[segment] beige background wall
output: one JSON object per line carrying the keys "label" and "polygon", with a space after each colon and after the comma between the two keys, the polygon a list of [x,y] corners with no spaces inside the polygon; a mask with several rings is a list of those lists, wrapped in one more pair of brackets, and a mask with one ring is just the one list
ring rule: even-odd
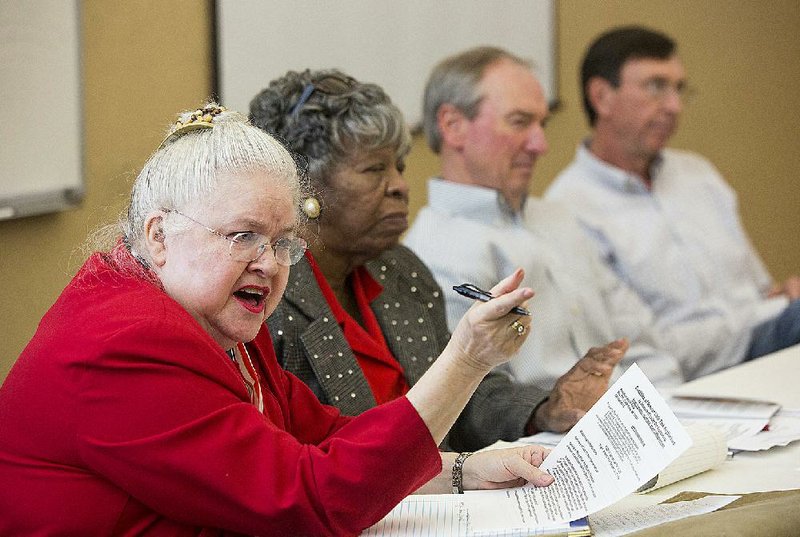
{"label": "beige background wall", "polygon": [[[577,71],[583,50],[596,34],[616,24],[643,23],[666,31],[676,38],[692,84],[697,89],[673,146],[694,149],[712,159],[739,193],[745,225],[775,278],[800,271],[800,190],[795,186],[796,157],[800,152],[797,122],[800,117],[800,34],[800,4],[795,0],[742,1],[734,0],[608,0],[601,3],[588,0],[562,0],[558,3],[560,108],[547,127],[552,151],[538,164],[532,191],[537,195],[571,159],[576,144],[586,133],[578,92]],[[131,0],[122,3],[88,0],[82,4],[81,25],[84,93],[85,165],[87,196],[81,208],[61,213],[0,222],[0,278],[2,282],[0,374],[1,380],[36,329],[37,323],[82,261],[81,247],[88,232],[114,219],[124,206],[133,176],[159,142],[164,128],[178,110],[196,106],[211,93],[212,10],[209,1],[187,0]],[[412,213],[425,201],[424,179],[437,172],[436,159],[417,138],[405,173],[412,186]]]}

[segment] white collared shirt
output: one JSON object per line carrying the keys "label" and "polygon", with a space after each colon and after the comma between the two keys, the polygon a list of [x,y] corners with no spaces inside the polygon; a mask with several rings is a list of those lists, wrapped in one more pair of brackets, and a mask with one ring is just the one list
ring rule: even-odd
{"label": "white collared shirt", "polygon": [[653,312],[663,339],[680,359],[687,380],[741,362],[749,346],[752,327],[779,314],[786,305],[786,299],[768,300],[762,297],[772,281],[746,235],[738,215],[736,196],[713,166],[699,155],[666,148],[651,169],[652,190],[648,190],[639,177],[600,160],[583,144],[579,145],[575,160],[556,179],[546,193],[546,198],[567,203],[577,216],[608,266],[634,289]]}
{"label": "white collared shirt", "polygon": [[657,348],[657,338],[650,330],[650,312],[637,297],[622,285],[600,261],[592,245],[585,237],[576,219],[560,204],[533,198],[526,199],[521,213],[513,213],[495,190],[432,179],[428,183],[429,203],[418,214],[404,241],[428,266],[445,292],[448,323],[451,331],[473,302],[451,291],[453,285],[472,283],[487,290],[518,267],[525,269],[524,284],[533,288],[536,294],[528,305],[533,314],[532,331],[520,352],[506,367],[517,381],[551,389],[559,377],[593,346],[599,346],[621,337],[628,337],[633,343],[616,375],[635,360],[655,384],[664,387],[680,383],[682,379],[676,359]]}

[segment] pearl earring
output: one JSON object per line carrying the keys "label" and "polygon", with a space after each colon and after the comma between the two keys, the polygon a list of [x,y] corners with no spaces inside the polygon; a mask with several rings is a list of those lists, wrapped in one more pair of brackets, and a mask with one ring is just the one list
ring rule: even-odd
{"label": "pearl earring", "polygon": [[321,210],[319,202],[315,197],[307,197],[303,202],[303,211],[309,219],[315,219],[319,217]]}

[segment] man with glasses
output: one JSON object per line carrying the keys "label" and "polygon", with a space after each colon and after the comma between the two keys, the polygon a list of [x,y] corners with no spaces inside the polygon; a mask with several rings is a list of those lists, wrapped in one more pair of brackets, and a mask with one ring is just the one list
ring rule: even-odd
{"label": "man with glasses", "polygon": [[[534,316],[531,334],[507,367],[516,381],[549,390],[590,348],[619,345],[617,338],[628,338],[630,345],[615,375],[635,361],[659,388],[683,382],[676,359],[658,346],[657,335],[649,331],[650,312],[635,294],[622,285],[601,261],[572,214],[562,205],[527,196],[536,162],[549,148],[543,128],[549,114],[547,102],[530,64],[505,50],[480,46],[442,60],[433,71],[426,84],[423,121],[428,144],[440,156],[441,174],[428,182],[428,204],[418,214],[404,241],[425,262],[444,291],[449,327],[454,328],[458,319],[473,303],[452,290],[455,285],[462,289],[488,288],[496,275],[522,267],[525,271],[525,284],[536,291],[528,306]],[[573,395],[587,391],[593,379],[585,378],[570,384]]]}
{"label": "man with glasses", "polygon": [[712,164],[694,153],[665,148],[677,126],[687,93],[686,74],[673,40],[659,32],[636,26],[614,29],[602,35],[590,46],[582,64],[581,77],[584,106],[593,134],[578,147],[574,162],[559,175],[546,193],[547,199],[569,202],[606,263],[651,307],[664,342],[680,358],[683,372],[687,380],[800,342],[800,278],[794,276],[782,284],[774,284],[746,234],[738,215],[736,195]]}

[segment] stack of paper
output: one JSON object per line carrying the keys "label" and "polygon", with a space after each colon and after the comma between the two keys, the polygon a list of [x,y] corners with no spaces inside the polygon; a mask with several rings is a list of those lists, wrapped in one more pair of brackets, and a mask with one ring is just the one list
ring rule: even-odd
{"label": "stack of paper", "polygon": [[541,467],[555,477],[555,482],[549,487],[538,488],[528,485],[519,488],[484,491],[470,491],[462,495],[434,496],[427,504],[418,497],[409,497],[385,519],[363,535],[440,535],[461,536],[484,535],[519,535],[547,535],[557,531],[569,535],[569,521],[581,519],[614,503],[638,489],[661,471],[691,444],[690,437],[666,403],[637,366],[632,365],[549,454]]}
{"label": "stack of paper", "polygon": [[670,400],[670,406],[684,425],[701,424],[717,427],[726,435],[728,447],[732,450],[744,450],[751,451],[764,450],[776,446],[783,446],[800,438],[800,421],[791,410],[781,411],[780,405],[771,402],[745,399],[692,396],[673,396]]}
{"label": "stack of paper", "polygon": [[767,428],[750,437],[739,437],[732,441],[728,442],[729,448],[733,450],[746,451],[756,451],[769,449],[778,446],[785,446],[792,442],[800,439],[800,418],[790,415],[786,415],[780,410],[776,415],[771,418]]}

